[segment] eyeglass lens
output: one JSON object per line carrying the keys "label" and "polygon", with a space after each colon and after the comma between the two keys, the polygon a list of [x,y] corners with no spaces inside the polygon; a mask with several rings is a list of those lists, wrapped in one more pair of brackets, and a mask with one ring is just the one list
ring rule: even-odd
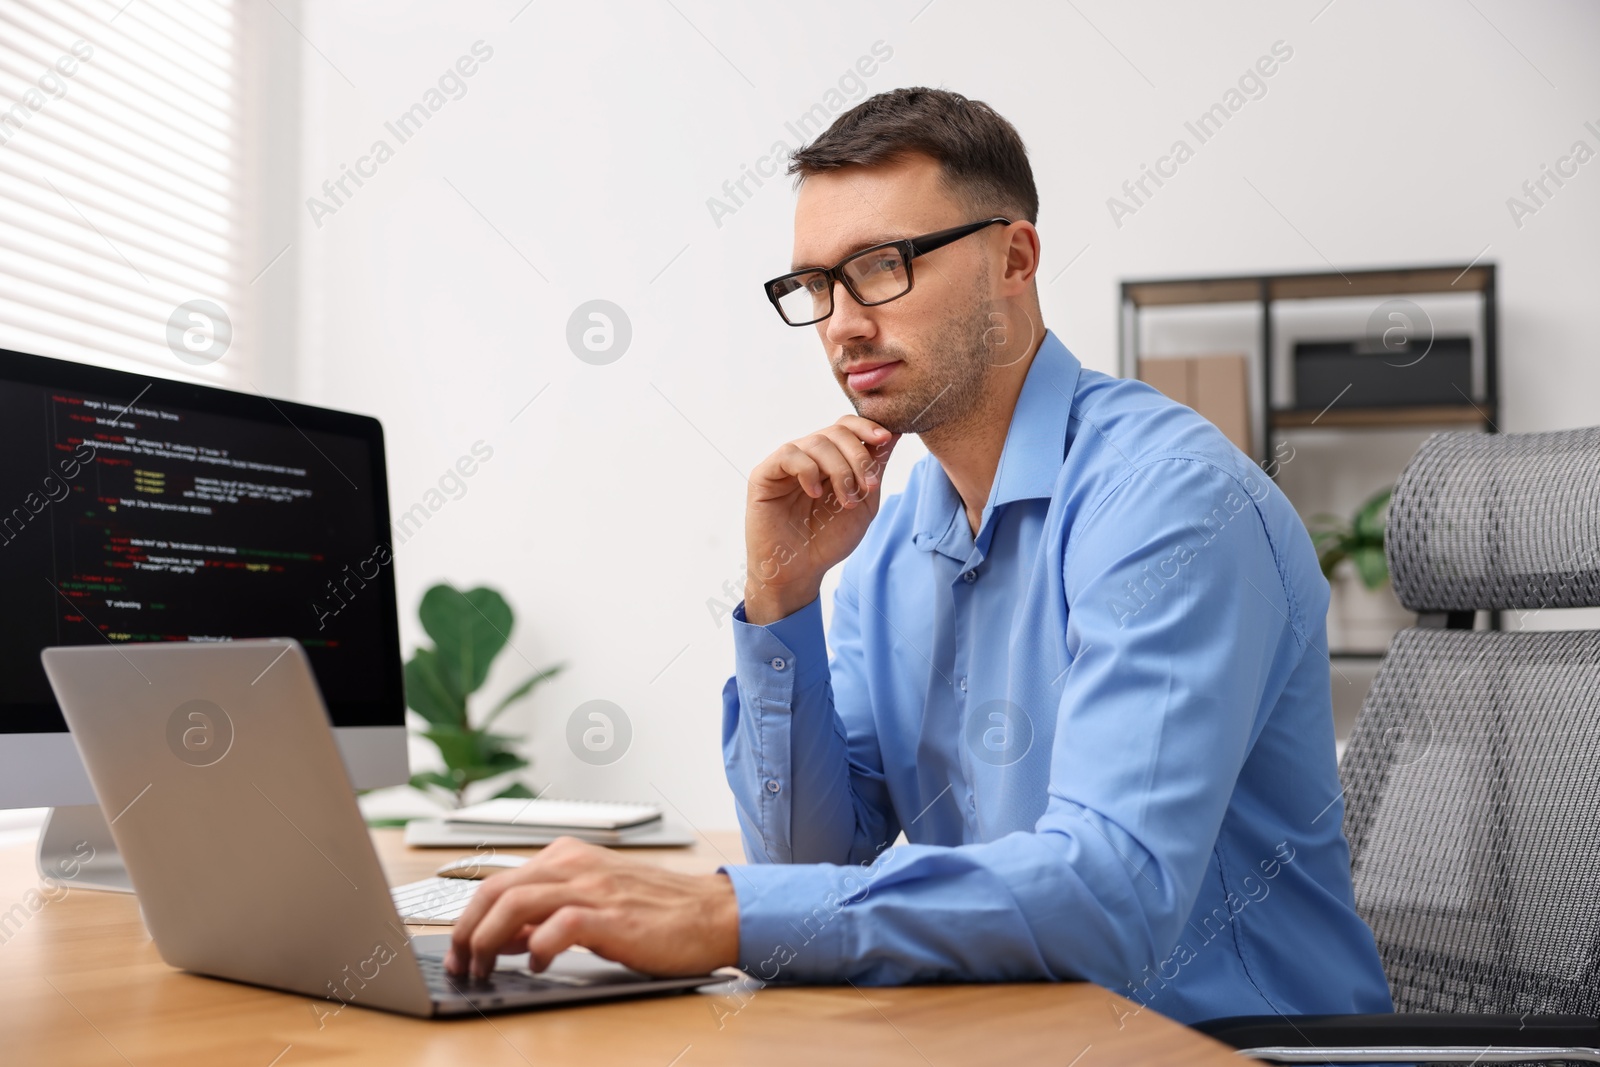
{"label": "eyeglass lens", "polygon": [[[868,250],[846,261],[840,269],[859,300],[867,304],[881,303],[903,295],[909,288],[909,273],[902,249],[893,245]],[[832,279],[825,271],[813,271],[783,279],[774,284],[774,294],[783,317],[792,324],[806,324],[827,317],[832,309]]]}

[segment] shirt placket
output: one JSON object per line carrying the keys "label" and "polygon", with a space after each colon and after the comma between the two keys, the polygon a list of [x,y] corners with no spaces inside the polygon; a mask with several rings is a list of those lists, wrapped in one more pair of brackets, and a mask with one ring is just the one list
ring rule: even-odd
{"label": "shirt placket", "polygon": [[972,705],[971,698],[972,681],[970,676],[975,636],[982,621],[977,618],[977,586],[984,557],[982,550],[975,545],[951,581],[953,640],[953,657],[951,683],[960,726],[959,757],[963,780],[958,787],[961,811],[968,841],[978,840],[976,780],[972,755],[966,742]]}

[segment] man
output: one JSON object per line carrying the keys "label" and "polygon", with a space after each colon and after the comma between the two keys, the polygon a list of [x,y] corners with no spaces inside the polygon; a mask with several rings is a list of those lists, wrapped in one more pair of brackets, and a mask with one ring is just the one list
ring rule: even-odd
{"label": "man", "polygon": [[[761,980],[857,981],[1090,979],[1185,1022],[1230,1014],[1387,1011],[1392,1007],[1371,934],[1354,909],[1333,740],[1324,622],[1328,596],[1307,533],[1282,493],[1209,422],[1144,385],[1085,370],[1040,319],[1037,195],[1023,144],[1012,126],[985,105],[946,91],[904,88],[863,101],[790,161],[800,183],[792,271],[767,284],[768,297],[789,325],[813,325],[855,414],[778,449],[751,473],[745,524],[750,578],[735,620],[736,672],[724,689],[724,753],[750,864],[700,879],[647,870],[571,842],[488,884],[456,929],[454,966],[485,966],[495,951],[532,951],[537,964],[571,943],[661,974],[736,963]],[[904,433],[917,433],[929,450],[900,496],[880,501],[883,466]],[[823,575],[843,563],[827,645],[818,598]]]}

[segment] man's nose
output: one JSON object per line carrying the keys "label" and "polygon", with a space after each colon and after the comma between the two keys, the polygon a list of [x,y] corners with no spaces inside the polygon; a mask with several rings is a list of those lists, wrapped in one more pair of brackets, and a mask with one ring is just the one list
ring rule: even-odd
{"label": "man's nose", "polygon": [[835,281],[833,287],[833,312],[824,322],[826,340],[831,344],[840,346],[869,337],[875,332],[875,325],[868,309],[861,306],[841,282]]}

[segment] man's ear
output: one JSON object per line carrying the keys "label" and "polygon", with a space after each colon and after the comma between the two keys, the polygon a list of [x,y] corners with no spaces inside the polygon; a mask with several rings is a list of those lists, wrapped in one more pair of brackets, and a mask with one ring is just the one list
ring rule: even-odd
{"label": "man's ear", "polygon": [[1034,284],[1040,263],[1041,243],[1038,231],[1032,223],[1023,220],[1013,223],[1006,228],[1008,241],[1005,251],[1005,261],[998,283],[1001,296],[1012,297],[1027,293]]}

